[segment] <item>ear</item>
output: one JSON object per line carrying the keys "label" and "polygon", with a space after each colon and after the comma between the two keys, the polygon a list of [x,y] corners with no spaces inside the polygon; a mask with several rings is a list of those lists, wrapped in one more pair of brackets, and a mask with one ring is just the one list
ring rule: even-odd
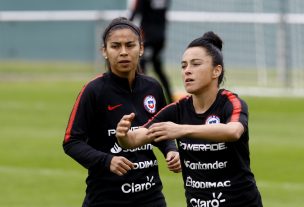
{"label": "ear", "polygon": [[220,65],[218,65],[213,68],[213,73],[212,77],[215,78],[217,78],[221,75],[222,71],[222,66]]}
{"label": "ear", "polygon": [[105,59],[107,59],[108,58],[107,53],[107,52],[104,46],[103,45],[100,49],[101,52]]}
{"label": "ear", "polygon": [[143,55],[144,51],[144,46],[142,42],[140,45],[140,51],[139,56],[141,57]]}

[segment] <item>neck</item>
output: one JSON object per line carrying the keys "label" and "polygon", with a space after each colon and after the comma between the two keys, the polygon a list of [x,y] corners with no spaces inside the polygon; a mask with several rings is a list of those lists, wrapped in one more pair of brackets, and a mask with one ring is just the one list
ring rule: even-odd
{"label": "neck", "polygon": [[205,113],[211,106],[214,102],[217,96],[217,94],[219,89],[218,87],[214,87],[202,93],[193,95],[193,105],[196,112],[197,113]]}
{"label": "neck", "polygon": [[133,71],[129,73],[127,77],[130,89],[131,89],[135,78],[136,72],[137,71]]}

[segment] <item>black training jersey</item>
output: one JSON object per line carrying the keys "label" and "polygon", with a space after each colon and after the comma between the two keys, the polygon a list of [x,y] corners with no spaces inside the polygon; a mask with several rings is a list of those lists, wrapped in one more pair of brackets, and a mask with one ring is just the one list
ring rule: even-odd
{"label": "black training jersey", "polygon": [[[110,72],[108,72],[88,83],[81,91],[72,110],[67,128],[63,145],[65,152],[86,168],[88,169],[86,196],[83,206],[143,206],[150,203],[165,203],[163,195],[161,192],[162,186],[158,171],[158,166],[156,158],[152,150],[152,145],[148,144],[135,149],[122,149],[118,144],[115,134],[116,127],[123,115],[134,112],[136,116],[132,124],[131,130],[142,125],[165,105],[165,101],[162,89],[158,82],[148,76],[137,74],[133,85],[130,89],[127,79],[121,78]],[[135,169],[130,171],[125,176],[119,176],[109,171],[110,162],[113,156],[124,156],[135,164]],[[176,144],[173,141],[160,143],[158,146],[165,156],[170,149],[177,151]]]}
{"label": "black training jersey", "polygon": [[182,166],[182,170],[187,202],[188,207],[193,207],[206,206],[211,207],[215,206],[220,207],[245,207],[253,206],[258,207],[262,206],[260,194],[257,188],[254,177],[250,169],[248,125],[248,109],[246,103],[235,94],[227,90],[220,89],[215,101],[209,109],[204,114],[198,114],[194,111],[192,96],[185,97],[178,102],[169,105],[160,111],[152,121],[148,122],[147,127],[156,122],[169,121],[180,124],[189,124],[193,125],[225,123],[232,122],[239,122],[243,124],[245,131],[239,140],[235,142],[212,142],[184,137],[177,140]]}

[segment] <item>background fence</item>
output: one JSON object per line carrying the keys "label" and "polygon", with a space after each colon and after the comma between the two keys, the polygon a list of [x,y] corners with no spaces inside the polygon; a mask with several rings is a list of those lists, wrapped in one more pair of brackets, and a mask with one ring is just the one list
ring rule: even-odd
{"label": "background fence", "polygon": [[[187,44],[193,39],[207,31],[212,30],[220,35],[224,41],[223,51],[227,73],[226,87],[232,87],[248,93],[272,95],[276,94],[303,95],[304,83],[303,37],[304,33],[304,2],[300,0],[270,0],[266,1],[260,0],[194,0],[190,1],[172,0],[171,9],[168,15],[169,25],[167,33],[167,46],[165,52],[165,60],[167,72],[170,76],[176,90],[182,90],[179,72],[181,56]],[[81,62],[92,63],[92,68],[103,68],[103,61],[99,53],[100,36],[105,26],[114,17],[128,15],[128,1],[90,1],[90,3],[79,1],[63,1],[57,4],[53,1],[29,1],[25,4],[19,4],[14,1],[5,0],[0,2],[0,56],[0,61],[12,61],[19,60],[34,61],[41,60],[48,61]]]}

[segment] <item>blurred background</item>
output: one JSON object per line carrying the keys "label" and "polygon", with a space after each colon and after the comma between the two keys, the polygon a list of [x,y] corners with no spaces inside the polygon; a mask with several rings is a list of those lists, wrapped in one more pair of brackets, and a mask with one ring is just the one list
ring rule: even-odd
{"label": "blurred background", "polygon": [[[61,145],[69,115],[76,97],[82,86],[97,74],[105,71],[105,64],[99,52],[102,32],[110,20],[118,16],[128,16],[131,2],[126,0],[99,1],[95,0],[84,1],[78,0],[0,0],[0,196],[0,206],[12,207],[33,206],[80,206],[84,195],[86,171],[64,154]],[[302,206],[304,189],[304,129],[304,60],[303,56],[304,36],[304,0],[172,0],[168,18],[167,40],[164,55],[165,68],[176,97],[184,94],[180,73],[180,61],[185,48],[190,41],[206,32],[212,30],[224,40],[223,52],[226,72],[226,80],[223,87],[240,94],[248,102],[250,114],[252,167],[262,194],[265,206]],[[160,170],[169,207],[185,207],[185,202],[181,175],[169,173],[160,158]],[[150,70],[149,75],[155,76]]]}
{"label": "blurred background", "polygon": [[[281,89],[286,89],[296,95],[303,92],[304,84],[303,60],[304,30],[304,2],[299,0],[224,0],[193,0],[189,1],[173,0],[168,14],[169,26],[167,33],[165,56],[166,69],[171,76],[178,76],[171,81],[178,80],[174,85],[175,90],[180,90],[179,72],[181,56],[187,44],[193,39],[207,31],[212,30],[219,34],[224,40],[224,56],[228,75],[227,82],[228,86],[247,87],[245,92],[260,93],[276,93]],[[0,60],[7,62],[25,61],[30,62],[42,61],[71,63],[76,62],[88,64],[91,71],[103,69],[103,63],[99,51],[101,34],[104,28],[112,18],[119,16],[129,16],[130,1],[121,0],[105,1],[92,0],[85,2],[79,0],[49,1],[28,0],[26,3],[15,0],[1,0],[0,5]],[[278,90],[257,90],[256,87],[270,88]]]}

